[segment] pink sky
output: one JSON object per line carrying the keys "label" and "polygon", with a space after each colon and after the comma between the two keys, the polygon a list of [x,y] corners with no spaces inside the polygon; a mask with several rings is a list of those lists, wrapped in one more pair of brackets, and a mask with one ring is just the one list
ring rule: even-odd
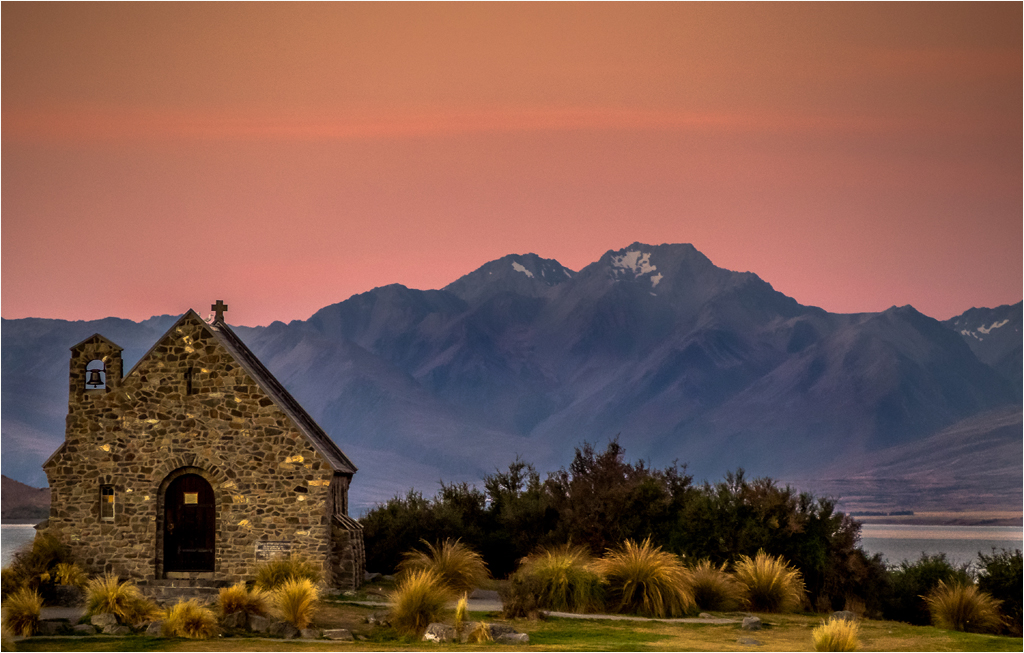
{"label": "pink sky", "polygon": [[942,320],[970,308],[1018,302],[1022,296],[1022,4],[398,4],[2,3],[2,316],[92,319],[111,315],[139,319],[227,301],[229,322],[248,325],[305,318],[321,307],[387,283],[435,289],[504,254],[534,252],[576,269],[632,242],[690,242],[723,268],[752,271],[798,301],[841,312],[874,311],[905,303]]}

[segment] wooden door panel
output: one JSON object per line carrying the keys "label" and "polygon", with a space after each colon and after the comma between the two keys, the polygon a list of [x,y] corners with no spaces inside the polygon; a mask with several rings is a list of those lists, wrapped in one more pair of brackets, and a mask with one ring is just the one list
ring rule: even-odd
{"label": "wooden door panel", "polygon": [[212,488],[206,480],[196,474],[186,474],[172,481],[165,493],[164,539],[165,545],[164,565],[165,571],[213,571],[215,566],[215,554],[216,528],[215,524],[216,506]]}

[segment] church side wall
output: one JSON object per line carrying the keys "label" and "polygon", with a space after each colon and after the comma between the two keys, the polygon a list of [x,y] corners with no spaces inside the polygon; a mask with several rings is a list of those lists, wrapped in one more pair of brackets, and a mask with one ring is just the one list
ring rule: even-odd
{"label": "church side wall", "polygon": [[[234,582],[250,578],[257,560],[256,543],[287,543],[292,552],[320,562],[332,558],[329,485],[334,471],[287,418],[197,319],[183,321],[155,347],[130,376],[105,391],[71,392],[65,446],[44,466],[53,492],[48,530],[69,544],[76,559],[92,573],[110,571],[139,580],[162,578],[163,505],[161,493],[167,477],[178,468],[196,471],[210,482],[216,499],[216,580]],[[103,520],[100,511],[101,486],[113,487],[115,499],[114,520]],[[73,355],[72,366],[98,356],[91,343]],[[285,548],[274,544],[265,549]]]}

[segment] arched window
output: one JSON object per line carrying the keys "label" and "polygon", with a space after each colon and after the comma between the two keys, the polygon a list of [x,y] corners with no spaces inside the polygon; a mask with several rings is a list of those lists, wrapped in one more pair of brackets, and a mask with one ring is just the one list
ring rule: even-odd
{"label": "arched window", "polygon": [[92,360],[87,364],[86,369],[85,390],[97,390],[106,388],[106,378],[105,365],[102,360]]}

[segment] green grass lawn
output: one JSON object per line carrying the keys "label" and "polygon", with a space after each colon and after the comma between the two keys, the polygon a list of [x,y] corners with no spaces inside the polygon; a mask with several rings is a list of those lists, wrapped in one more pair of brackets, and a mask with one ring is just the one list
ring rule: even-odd
{"label": "green grass lawn", "polygon": [[[210,640],[193,640],[135,637],[115,638],[90,636],[70,638],[31,638],[15,642],[16,651],[276,651],[451,650],[660,651],[736,651],[811,650],[811,630],[822,622],[821,615],[759,615],[768,626],[760,631],[743,631],[739,624],[711,624],[552,618],[545,621],[512,621],[517,629],[530,635],[531,641],[527,646],[436,644],[397,637],[392,630],[366,625],[363,620],[374,608],[331,601],[321,607],[316,626],[345,628],[368,639],[357,642],[277,640],[242,637],[222,637]],[[860,651],[1022,651],[1022,638],[960,633],[885,621],[863,620],[861,624]],[[471,614],[474,620],[497,620],[495,614]]]}

